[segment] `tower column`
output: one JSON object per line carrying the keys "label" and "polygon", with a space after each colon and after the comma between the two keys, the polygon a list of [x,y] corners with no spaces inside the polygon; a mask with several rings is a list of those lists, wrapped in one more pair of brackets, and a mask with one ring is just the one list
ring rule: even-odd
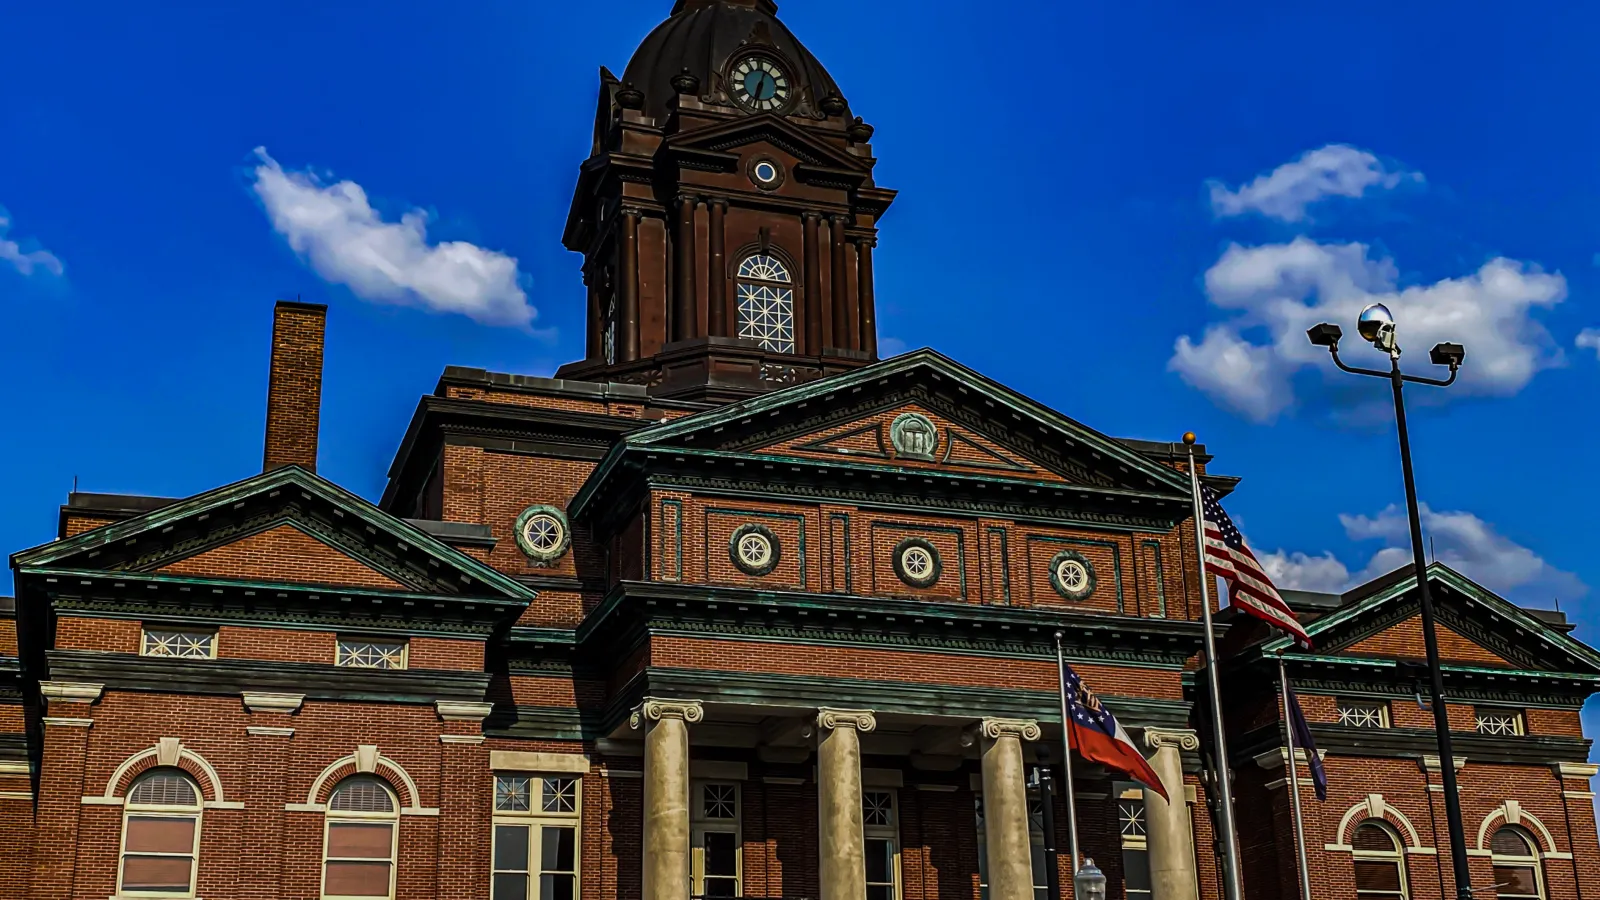
{"label": "tower column", "polygon": [[1155,751],[1150,762],[1172,802],[1165,800],[1156,792],[1147,788],[1143,792],[1147,829],[1152,900],[1195,900],[1198,896],[1198,874],[1196,870],[1192,830],[1183,777],[1181,751],[1199,749],[1198,734],[1191,730],[1164,730],[1146,729],[1143,742]]}
{"label": "tower column", "polygon": [[639,357],[639,265],[638,226],[641,213],[637,208],[625,208],[621,210],[622,228],[619,251],[619,286],[620,306],[616,340],[615,357],[618,362],[633,361]]}
{"label": "tower column", "polygon": [[697,333],[696,298],[696,286],[695,215],[698,199],[690,195],[681,195],[677,198],[678,214],[678,225],[675,237],[675,261],[676,287],[671,330],[672,341],[692,340]]}
{"label": "tower column", "polygon": [[1034,893],[1032,855],[1022,741],[1037,741],[1042,733],[1036,721],[1019,719],[987,718],[981,722],[983,807],[990,900],[1032,900]]}
{"label": "tower column", "polygon": [[868,353],[871,358],[877,359],[877,337],[875,319],[872,259],[872,249],[875,245],[875,239],[863,236],[857,243],[858,300],[860,324],[860,348]]}
{"label": "tower column", "polygon": [[803,352],[810,355],[820,355],[823,342],[821,295],[819,282],[820,274],[819,224],[821,217],[819,213],[808,211],[802,214],[804,225],[804,258],[803,287],[805,327],[806,339]]}
{"label": "tower column", "polygon": [[845,232],[847,217],[843,215],[835,215],[830,218],[832,329],[832,346],[841,349],[855,349],[850,340],[850,330],[848,296],[848,284],[846,268],[846,245]]}
{"label": "tower column", "polygon": [[818,709],[819,884],[821,900],[866,900],[865,859],[860,734],[874,730],[877,722],[871,710]]}
{"label": "tower column", "polygon": [[710,256],[708,294],[708,331],[711,336],[730,337],[726,292],[727,277],[725,253],[725,231],[724,218],[727,207],[726,200],[719,198],[708,200]]}
{"label": "tower column", "polygon": [[631,714],[630,725],[645,730],[644,751],[644,808],[642,900],[684,900],[690,891],[691,879],[690,854],[690,796],[688,726],[704,719],[701,701],[646,698]]}
{"label": "tower column", "polygon": [[604,356],[603,341],[604,322],[600,296],[601,292],[600,279],[594,271],[586,269],[583,274],[587,291],[588,307],[588,325],[586,347],[586,358],[590,360],[600,359]]}

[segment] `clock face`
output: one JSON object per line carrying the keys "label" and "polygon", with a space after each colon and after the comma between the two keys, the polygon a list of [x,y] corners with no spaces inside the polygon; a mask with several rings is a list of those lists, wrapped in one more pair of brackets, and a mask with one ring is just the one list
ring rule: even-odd
{"label": "clock face", "polygon": [[791,86],[787,76],[778,65],[762,57],[748,57],[737,64],[731,72],[732,88],[735,99],[746,108],[757,111],[769,111],[785,106],[791,92]]}

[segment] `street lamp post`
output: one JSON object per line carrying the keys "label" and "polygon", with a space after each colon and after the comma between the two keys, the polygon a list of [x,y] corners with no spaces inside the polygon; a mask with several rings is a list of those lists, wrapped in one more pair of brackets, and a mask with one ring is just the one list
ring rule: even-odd
{"label": "street lamp post", "polygon": [[1453,744],[1445,702],[1433,607],[1427,577],[1403,396],[1403,384],[1409,382],[1443,387],[1454,383],[1465,354],[1461,344],[1441,343],[1432,348],[1429,359],[1435,364],[1449,366],[1449,377],[1443,380],[1403,374],[1399,366],[1400,350],[1396,342],[1396,326],[1391,312],[1381,304],[1372,304],[1362,311],[1357,322],[1360,336],[1391,357],[1391,369],[1387,372],[1348,366],[1339,358],[1338,345],[1343,333],[1337,325],[1322,323],[1307,330],[1311,344],[1327,347],[1337,367],[1346,372],[1389,379],[1392,388],[1403,473],[1415,573],[1417,581],[1430,682],[1430,695],[1436,733],[1457,900],[1472,900],[1468,858],[1454,762]]}

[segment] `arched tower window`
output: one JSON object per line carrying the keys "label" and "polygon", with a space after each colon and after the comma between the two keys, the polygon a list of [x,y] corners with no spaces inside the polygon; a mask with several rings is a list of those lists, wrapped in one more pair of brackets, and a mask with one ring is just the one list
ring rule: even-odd
{"label": "arched tower window", "polygon": [[1496,831],[1491,841],[1491,849],[1496,895],[1501,900],[1545,900],[1541,869],[1535,844],[1526,832],[1514,826],[1505,826]]}
{"label": "arched tower window", "polygon": [[748,257],[739,265],[736,281],[738,308],[738,337],[757,341],[767,350],[780,353],[795,353],[794,311],[792,277],[782,262],[773,256],[757,254]]}
{"label": "arched tower window", "polygon": [[346,898],[387,898],[392,896],[394,881],[394,864],[397,842],[397,804],[392,790],[379,779],[368,776],[354,776],[339,783],[327,804],[323,897],[327,900],[342,900]]}
{"label": "arched tower window", "polygon": [[167,897],[194,897],[201,811],[201,795],[195,783],[179,769],[160,768],[142,775],[132,784],[125,799],[122,850],[118,893],[125,896],[156,895]]}
{"label": "arched tower window", "polygon": [[1352,840],[1356,894],[1362,900],[1409,900],[1403,847],[1398,835],[1389,825],[1374,819],[1365,821],[1357,827]]}

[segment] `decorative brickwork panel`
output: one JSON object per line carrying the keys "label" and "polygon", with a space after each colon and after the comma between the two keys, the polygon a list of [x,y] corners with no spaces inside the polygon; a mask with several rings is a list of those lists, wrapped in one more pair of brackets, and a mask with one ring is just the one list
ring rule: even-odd
{"label": "decorative brickwork panel", "polygon": [[[871,553],[871,577],[872,593],[881,596],[976,602],[982,600],[977,553],[978,528],[975,523],[952,523],[916,517],[890,517],[874,515],[865,522]],[[926,585],[909,583],[897,569],[897,554],[904,552],[907,540],[924,541],[934,550],[938,572],[936,580]]]}
{"label": "decorative brickwork panel", "polygon": [[167,574],[350,586],[391,590],[408,590],[405,586],[367,565],[320,541],[292,525],[285,524],[168,564],[157,571]]}
{"label": "decorative brickwork panel", "polygon": [[[1138,608],[1137,599],[1129,596],[1132,579],[1124,577],[1133,557],[1131,541],[1124,535],[1030,530],[1025,533],[1027,566],[1025,574],[1019,574],[1018,579],[1026,581],[1030,606],[1067,606],[1079,611],[1090,610],[1110,613],[1135,614]],[[1093,590],[1081,599],[1070,599],[1062,594],[1053,582],[1053,568],[1063,553],[1076,554],[1086,561],[1093,577]]]}
{"label": "decorative brickwork panel", "polygon": [[[1420,659],[1425,658],[1425,643],[1419,614],[1344,649],[1340,653],[1355,655],[1367,655],[1387,658]],[[1511,662],[1441,623],[1435,623],[1441,660],[1451,662],[1496,667],[1518,667]]]}
{"label": "decorative brickwork panel", "polygon": [[[695,542],[703,555],[694,569],[706,583],[734,584],[779,589],[804,590],[818,585],[820,577],[816,570],[818,536],[814,513],[793,511],[789,508],[759,507],[748,504],[703,501],[697,505],[703,517],[703,526]],[[736,531],[751,525],[767,528],[776,542],[777,562],[766,575],[756,575],[742,570],[734,563],[731,549]],[[674,540],[664,523],[659,545],[665,555]]]}

